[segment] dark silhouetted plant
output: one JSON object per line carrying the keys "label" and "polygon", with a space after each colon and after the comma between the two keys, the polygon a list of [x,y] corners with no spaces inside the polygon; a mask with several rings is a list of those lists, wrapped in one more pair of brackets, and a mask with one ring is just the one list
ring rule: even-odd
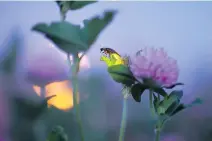
{"label": "dark silhouetted plant", "polygon": [[[81,121],[79,104],[77,104],[78,82],[78,78],[79,64],[82,58],[86,52],[90,49],[92,45],[97,39],[100,33],[111,23],[115,16],[117,12],[113,10],[110,10],[103,13],[103,16],[95,16],[91,18],[83,20],[83,27],[71,23],[67,21],[65,21],[66,17],[68,11],[78,10],[86,6],[96,2],[97,1],[56,1],[56,3],[59,7],[60,11],[61,21],[53,22],[49,25],[44,23],[39,23],[32,27],[32,30],[41,33],[48,39],[52,41],[56,46],[58,48],[63,51],[67,54],[67,59],[69,63],[70,69],[70,76],[69,78],[72,85],[74,98],[74,106],[76,113],[77,118],[77,122],[79,126],[79,130],[81,141],[84,141],[83,126]],[[79,57],[78,54],[81,53],[81,52],[85,53]],[[70,61],[70,56],[71,54],[73,59],[71,60]]]}

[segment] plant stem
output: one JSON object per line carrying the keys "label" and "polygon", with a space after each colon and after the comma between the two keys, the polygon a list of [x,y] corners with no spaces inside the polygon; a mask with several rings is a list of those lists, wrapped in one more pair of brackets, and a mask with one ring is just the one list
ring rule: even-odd
{"label": "plant stem", "polygon": [[155,130],[155,141],[160,141],[160,135],[163,127],[166,121],[167,120],[159,116],[157,122]]}
{"label": "plant stem", "polygon": [[155,139],[155,141],[160,141],[160,130],[158,129],[156,129],[156,133],[154,134],[156,134]]}
{"label": "plant stem", "polygon": [[159,102],[161,98],[160,99],[160,94],[157,94],[157,95]]}
{"label": "plant stem", "polygon": [[127,112],[127,99],[125,98],[123,98],[123,101],[122,114],[121,124],[119,136],[119,141],[124,141],[124,137],[126,126]]}
{"label": "plant stem", "polygon": [[149,91],[149,99],[150,107],[153,117],[155,114],[155,113],[153,105],[153,92],[150,88]]}
{"label": "plant stem", "polygon": [[77,119],[77,123],[79,127],[80,137],[81,141],[85,141],[84,140],[83,128],[80,114],[80,108],[78,102],[77,104],[78,100],[78,72],[79,60],[77,60],[77,57],[79,56],[73,56],[72,61],[73,61],[73,65],[71,65],[71,60],[70,62],[69,53],[67,57],[70,68],[72,68],[71,71],[71,77],[69,78],[71,85],[72,83],[73,93],[73,101],[74,107],[76,114]]}
{"label": "plant stem", "polygon": [[46,85],[40,87],[40,94],[41,98],[45,98],[46,97],[46,93],[45,86]]}
{"label": "plant stem", "polygon": [[66,17],[65,13],[62,11],[60,11],[60,13],[61,21],[65,21]]}

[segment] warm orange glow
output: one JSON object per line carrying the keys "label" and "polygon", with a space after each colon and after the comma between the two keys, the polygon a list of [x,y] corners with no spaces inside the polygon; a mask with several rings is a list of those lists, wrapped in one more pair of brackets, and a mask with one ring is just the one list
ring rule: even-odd
{"label": "warm orange glow", "polygon": [[[66,111],[72,108],[73,106],[73,96],[72,89],[68,87],[68,81],[63,81],[61,82],[55,82],[50,84],[46,86],[46,96],[56,95],[57,96],[53,98],[48,101],[48,104],[51,105],[52,105],[58,108],[59,109]],[[36,86],[33,86],[34,89],[36,93],[40,96],[40,87]],[[78,96],[78,103],[79,101],[79,94]]]}
{"label": "warm orange glow", "polygon": [[[61,82],[55,82],[50,84],[46,86],[46,94],[47,98],[49,96],[55,95],[57,96],[53,98],[48,101],[48,104],[56,107],[59,109],[66,111],[72,108],[73,108],[73,96],[72,89],[68,87],[68,81],[63,81]],[[80,68],[85,69],[89,69],[90,67],[90,65],[88,57],[85,55],[80,62]],[[49,44],[49,46],[51,49],[55,49],[59,55],[64,58],[65,61],[67,59],[67,55],[62,52],[56,48],[55,48],[53,44]],[[33,88],[38,95],[40,96],[40,87],[34,85]],[[78,95],[78,103],[79,101],[79,93]],[[78,55],[80,56],[83,54],[81,53]],[[71,60],[71,55],[70,58]]]}

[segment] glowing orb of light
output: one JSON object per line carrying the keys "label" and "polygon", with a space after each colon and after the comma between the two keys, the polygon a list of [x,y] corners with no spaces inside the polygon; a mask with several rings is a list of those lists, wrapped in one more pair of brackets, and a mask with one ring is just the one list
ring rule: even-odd
{"label": "glowing orb of light", "polygon": [[[48,101],[48,105],[52,105],[59,109],[66,111],[70,110],[73,106],[73,94],[71,88],[68,87],[68,81],[63,81],[61,82],[55,82],[50,84],[46,86],[46,96],[56,95],[57,96],[53,98]],[[36,93],[40,96],[40,87],[34,85],[33,87]],[[78,103],[79,101],[79,94],[78,96]]]}
{"label": "glowing orb of light", "polygon": [[[69,86],[68,87],[69,83],[66,79],[65,81],[55,82],[51,83],[47,85],[46,86],[46,96],[56,95],[57,96],[53,98],[48,101],[48,105],[52,105],[59,109],[66,111],[67,111],[73,108],[73,95],[72,90]],[[56,51],[54,55],[56,55],[56,54],[64,60],[64,64],[65,62],[66,64],[67,58],[66,54],[58,50],[53,44],[49,44],[49,47],[53,50],[51,51]],[[85,55],[84,55],[80,63],[80,68],[82,69],[86,69],[90,68],[90,65],[88,57]],[[38,95],[40,96],[40,87],[35,85],[34,84],[33,88]],[[80,98],[78,93],[78,95],[78,102],[81,100],[79,100]],[[52,66],[58,66],[57,61],[55,65]],[[54,61],[50,59],[51,63],[55,62]],[[81,53],[78,55],[80,56],[83,54]],[[48,65],[47,68],[45,69],[48,69]],[[71,55],[70,58],[71,60]],[[40,63],[42,63],[41,61]],[[55,75],[57,75],[56,73]]]}

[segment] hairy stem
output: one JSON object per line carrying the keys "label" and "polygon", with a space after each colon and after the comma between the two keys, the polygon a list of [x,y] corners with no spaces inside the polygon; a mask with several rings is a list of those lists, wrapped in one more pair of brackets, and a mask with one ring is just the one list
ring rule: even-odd
{"label": "hairy stem", "polygon": [[160,141],[160,130],[156,129],[155,134],[155,141]]}
{"label": "hairy stem", "polygon": [[150,109],[152,113],[153,117],[155,115],[155,111],[153,105],[153,92],[150,88],[149,93],[149,97]]}
{"label": "hairy stem", "polygon": [[77,123],[79,127],[79,129],[80,137],[81,141],[85,141],[84,140],[83,128],[80,114],[80,108],[78,102],[78,72],[79,60],[77,60],[78,58],[78,56],[73,56],[73,65],[71,65],[71,60],[70,62],[69,53],[67,57],[68,58],[68,62],[71,69],[72,67],[71,72],[71,77],[69,78],[71,85],[72,83],[73,93],[73,100],[74,108],[76,113]]}
{"label": "hairy stem", "polygon": [[158,115],[158,119],[155,127],[155,141],[160,141],[160,135],[163,128],[165,124],[165,123],[168,119],[166,116],[165,118],[162,116],[163,117],[159,116]]}
{"label": "hairy stem", "polygon": [[66,17],[65,13],[62,11],[60,11],[60,15],[61,21],[65,21]]}
{"label": "hairy stem", "polygon": [[160,135],[163,127],[166,120],[161,118],[162,117],[158,117],[158,118],[155,130],[155,141],[160,141]]}
{"label": "hairy stem", "polygon": [[123,98],[123,103],[122,112],[122,116],[120,130],[119,137],[119,141],[124,141],[124,136],[126,128],[127,113],[127,99],[125,98]]}

